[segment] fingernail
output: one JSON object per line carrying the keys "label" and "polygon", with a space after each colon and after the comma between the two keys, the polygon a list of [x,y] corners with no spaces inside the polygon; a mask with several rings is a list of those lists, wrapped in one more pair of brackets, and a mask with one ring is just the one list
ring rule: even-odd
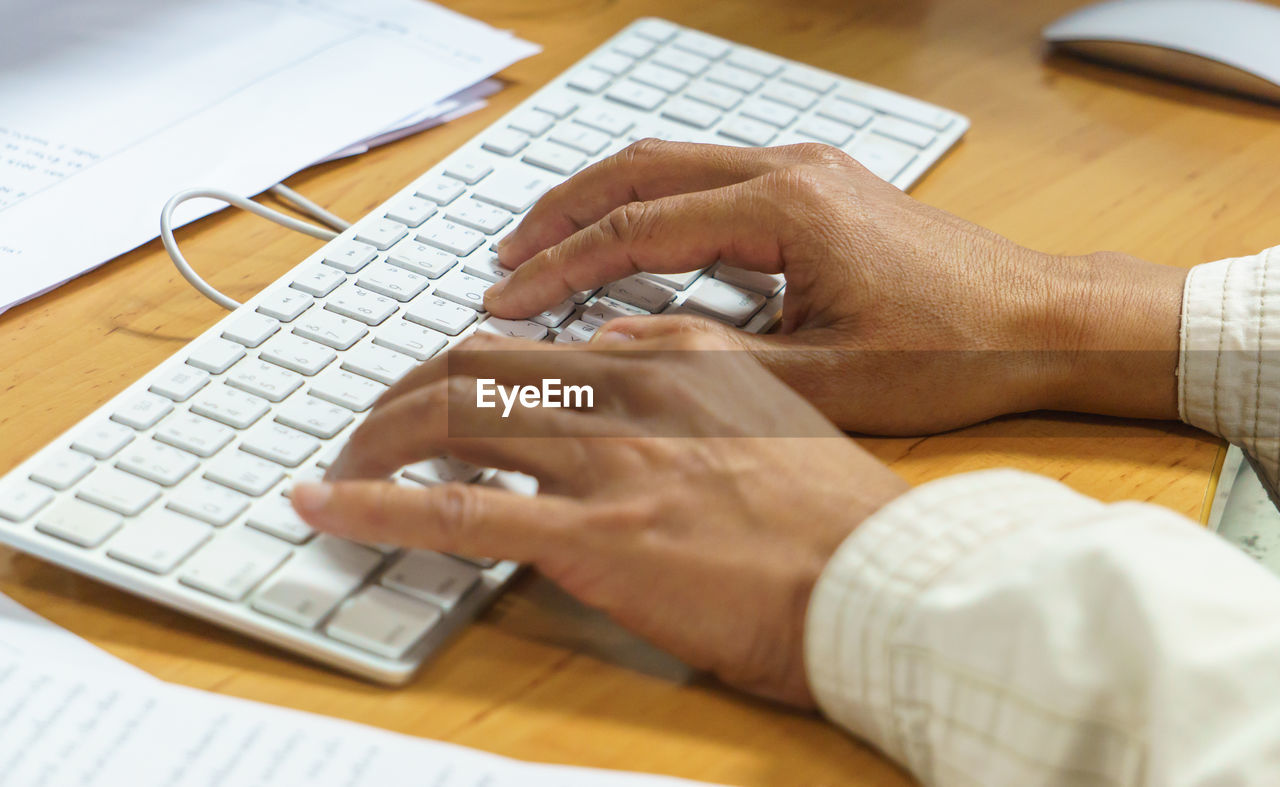
{"label": "fingernail", "polygon": [[635,337],[620,331],[608,331],[601,329],[596,332],[592,337],[589,343],[597,343],[601,344],[627,342],[634,341]]}
{"label": "fingernail", "polygon": [[500,280],[488,287],[485,296],[486,300],[490,298],[495,298],[499,297],[510,279],[505,278]]}
{"label": "fingernail", "polygon": [[305,516],[309,514],[316,515],[323,514],[332,496],[333,488],[331,484],[323,483],[301,483],[294,486],[291,494],[291,498],[298,511]]}

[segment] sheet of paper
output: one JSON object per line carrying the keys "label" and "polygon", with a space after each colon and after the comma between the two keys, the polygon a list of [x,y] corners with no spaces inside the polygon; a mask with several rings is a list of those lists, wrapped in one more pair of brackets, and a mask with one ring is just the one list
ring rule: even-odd
{"label": "sheet of paper", "polygon": [[[159,208],[174,192],[202,185],[252,195],[334,152],[383,133],[404,119],[486,78],[538,49],[506,33],[421,0],[81,0],[3,0],[0,9],[0,311],[51,288],[157,236]],[[215,209],[209,203],[194,203],[178,217],[186,222]]]}
{"label": "sheet of paper", "polygon": [[103,673],[112,679],[155,680],[149,674],[114,656],[23,607],[0,593],[0,662],[27,662],[35,664],[54,665],[73,671]]}
{"label": "sheet of paper", "polygon": [[160,682],[104,680],[101,675],[82,674],[0,658],[0,787],[120,787],[270,787],[277,784],[316,787],[608,787],[675,787],[692,783],[664,777],[522,763],[458,746],[409,737],[348,722],[197,691]]}

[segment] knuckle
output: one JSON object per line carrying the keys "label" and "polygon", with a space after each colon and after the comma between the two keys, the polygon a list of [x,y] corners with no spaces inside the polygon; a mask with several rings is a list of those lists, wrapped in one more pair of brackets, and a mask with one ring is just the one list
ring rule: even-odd
{"label": "knuckle", "polygon": [[823,143],[802,143],[795,146],[800,159],[810,164],[826,168],[843,168],[853,161],[852,157],[839,149]]}
{"label": "knuckle", "polygon": [[619,154],[621,159],[627,163],[645,163],[661,157],[670,151],[674,143],[647,136],[629,145]]}
{"label": "knuckle", "polygon": [[451,545],[464,544],[468,533],[478,521],[480,501],[472,488],[464,484],[450,483],[433,488],[433,498],[437,527],[447,543]]}
{"label": "knuckle", "polygon": [[637,236],[649,219],[650,210],[645,203],[632,201],[612,210],[601,223],[601,229],[607,240],[618,241],[627,241]]}

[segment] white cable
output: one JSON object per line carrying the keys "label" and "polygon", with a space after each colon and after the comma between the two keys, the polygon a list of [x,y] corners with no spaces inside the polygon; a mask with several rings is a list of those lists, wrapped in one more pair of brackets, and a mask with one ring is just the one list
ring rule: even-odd
{"label": "white cable", "polygon": [[271,187],[269,190],[279,198],[294,205],[298,210],[309,215],[338,232],[348,229],[351,224],[282,183]]}
{"label": "white cable", "polygon": [[[181,204],[192,199],[203,198],[215,199],[240,208],[285,227],[322,240],[332,240],[338,233],[301,220],[262,205],[239,195],[218,189],[189,189],[176,194],[168,200],[162,210],[160,225],[160,234],[163,245],[182,276],[196,289],[208,298],[229,311],[237,308],[242,304],[217,290],[196,273],[179,249],[172,228],[174,210]],[[281,198],[296,205],[302,210],[328,223],[342,225],[343,230],[349,224],[281,184],[271,189]]]}

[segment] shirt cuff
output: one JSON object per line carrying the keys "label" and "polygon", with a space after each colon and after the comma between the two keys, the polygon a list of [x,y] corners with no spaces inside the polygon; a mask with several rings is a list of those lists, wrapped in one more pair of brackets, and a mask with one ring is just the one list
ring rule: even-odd
{"label": "shirt cuff", "polygon": [[905,669],[895,669],[897,630],[909,624],[918,597],[940,581],[951,566],[1018,528],[1066,522],[1097,513],[1104,505],[1049,479],[1015,470],[989,470],[953,476],[924,484],[899,497],[863,522],[837,549],[815,585],[806,615],[805,658],[810,688],[820,708],[829,718],[909,767],[919,753],[910,750],[918,736],[909,735],[914,700],[910,677]]}
{"label": "shirt cuff", "polygon": [[1274,489],[1280,473],[1280,257],[1280,246],[1255,256],[1227,259],[1192,267],[1184,288],[1179,365],[1179,410],[1182,421],[1215,434],[1243,448],[1254,461],[1264,479]]}

